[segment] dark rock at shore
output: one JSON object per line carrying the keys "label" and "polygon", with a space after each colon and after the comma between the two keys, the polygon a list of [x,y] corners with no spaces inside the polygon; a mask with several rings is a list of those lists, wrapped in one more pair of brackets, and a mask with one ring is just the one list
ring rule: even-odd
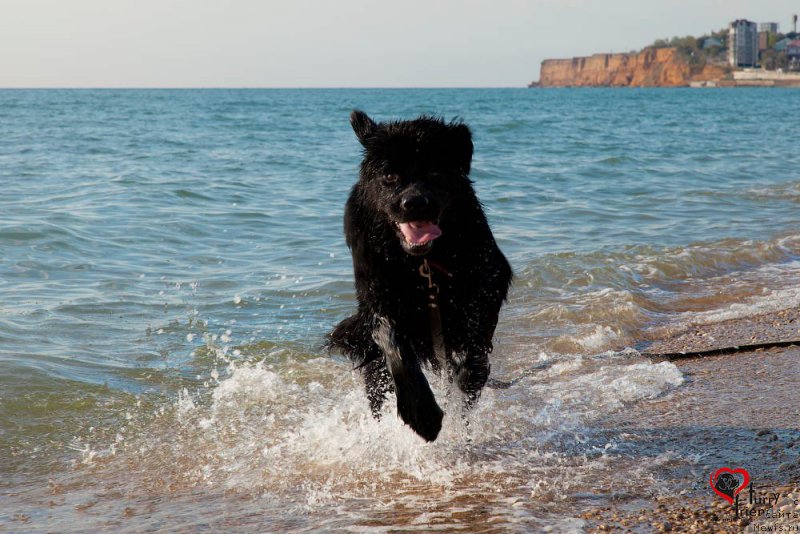
{"label": "dark rock at shore", "polygon": [[800,310],[791,309],[742,318],[735,318],[711,324],[699,324],[661,329],[651,332],[653,341],[641,348],[649,354],[683,353],[715,350],[732,347],[741,347],[754,345],[800,341]]}

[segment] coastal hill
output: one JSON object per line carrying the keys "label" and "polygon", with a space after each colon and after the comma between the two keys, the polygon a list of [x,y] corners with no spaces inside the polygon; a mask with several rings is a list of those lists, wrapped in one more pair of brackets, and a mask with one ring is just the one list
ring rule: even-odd
{"label": "coastal hill", "polygon": [[597,54],[587,57],[579,57],[568,59],[549,59],[542,62],[539,86],[546,87],[601,86],[618,87],[671,87],[686,86],[693,82],[704,82],[723,78],[727,73],[725,68],[708,63],[700,65],[692,65],[674,48],[649,48],[639,53],[605,54]]}
{"label": "coastal hill", "polygon": [[[549,59],[542,61],[539,81],[531,83],[529,87],[670,87],[693,86],[697,87],[778,86],[800,87],[800,34],[793,32],[783,34],[777,31],[777,23],[764,24],[769,30],[755,33],[756,23],[737,19],[726,29],[698,37],[689,36],[659,39],[641,50],[628,53],[602,54],[564,59]],[[735,25],[750,25],[753,39],[735,47],[744,49],[752,52],[747,57],[749,63],[742,64],[730,46]]]}

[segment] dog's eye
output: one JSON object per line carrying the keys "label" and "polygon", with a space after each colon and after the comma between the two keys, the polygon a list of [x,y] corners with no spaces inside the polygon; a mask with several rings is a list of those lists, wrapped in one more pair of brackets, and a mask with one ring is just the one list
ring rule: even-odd
{"label": "dog's eye", "polygon": [[399,180],[399,176],[397,174],[391,173],[387,173],[389,174],[384,175],[383,180],[384,184],[389,185],[393,185],[397,184]]}

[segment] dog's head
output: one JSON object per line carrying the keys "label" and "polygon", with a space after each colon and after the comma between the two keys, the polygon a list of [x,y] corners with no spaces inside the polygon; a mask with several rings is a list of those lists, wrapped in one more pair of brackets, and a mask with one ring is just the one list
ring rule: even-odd
{"label": "dog's head", "polygon": [[384,123],[376,123],[364,113],[356,110],[351,113],[351,125],[364,149],[360,182],[366,199],[372,207],[383,215],[394,230],[404,251],[413,255],[424,255],[433,248],[435,240],[442,235],[442,222],[449,218],[451,206],[465,189],[472,190],[468,178],[473,150],[470,130],[464,124],[457,122],[447,123],[438,118],[423,116],[413,120]]}

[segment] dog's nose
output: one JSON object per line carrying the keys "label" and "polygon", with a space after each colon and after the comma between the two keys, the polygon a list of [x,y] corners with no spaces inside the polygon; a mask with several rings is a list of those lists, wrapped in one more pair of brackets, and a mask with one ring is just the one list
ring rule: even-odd
{"label": "dog's nose", "polygon": [[401,204],[401,208],[406,212],[411,212],[428,208],[430,204],[430,200],[427,196],[423,195],[415,195],[411,196],[408,196],[402,199]]}

